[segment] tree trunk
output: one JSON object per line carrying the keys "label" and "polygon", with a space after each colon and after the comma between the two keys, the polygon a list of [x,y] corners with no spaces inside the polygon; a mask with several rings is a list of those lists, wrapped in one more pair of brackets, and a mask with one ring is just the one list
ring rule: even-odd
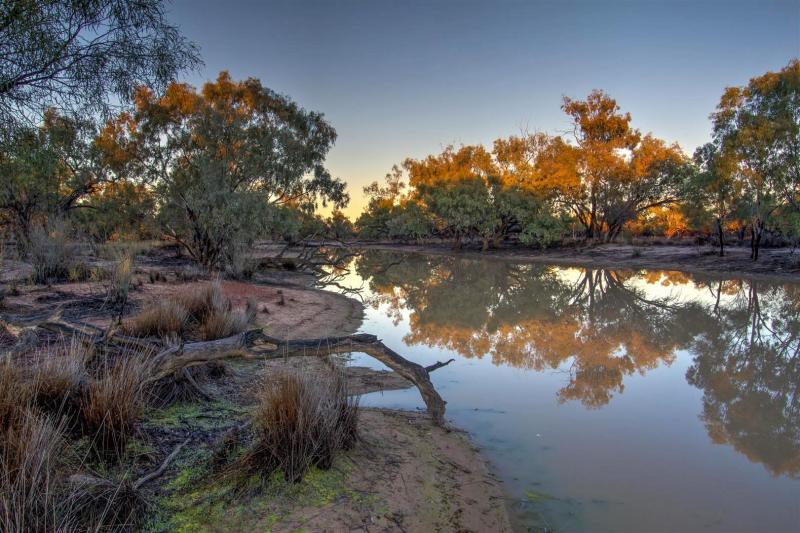
{"label": "tree trunk", "polygon": [[762,222],[758,218],[751,223],[751,259],[756,262],[758,259],[760,244],[763,232],[763,226]]}
{"label": "tree trunk", "polygon": [[488,236],[484,235],[482,237],[482,252],[484,252],[488,251],[489,247],[489,240]]}
{"label": "tree trunk", "polygon": [[716,224],[718,232],[719,244],[719,256],[722,257],[724,256],[724,234],[720,218],[716,218]]}

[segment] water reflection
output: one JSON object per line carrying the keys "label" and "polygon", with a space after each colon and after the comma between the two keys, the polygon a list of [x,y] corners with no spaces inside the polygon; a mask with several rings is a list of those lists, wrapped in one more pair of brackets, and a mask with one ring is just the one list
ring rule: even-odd
{"label": "water reflection", "polygon": [[557,393],[560,402],[578,401],[589,409],[602,408],[625,390],[625,377],[673,364],[678,350],[686,350],[693,360],[685,378],[703,392],[702,420],[713,443],[729,445],[752,461],[763,465],[771,474],[797,477],[800,473],[800,399],[797,394],[800,377],[800,291],[796,285],[719,280],[673,272],[637,272],[596,269],[570,269],[498,261],[470,260],[444,256],[412,256],[371,252],[356,259],[355,270],[369,285],[371,306],[385,310],[396,324],[407,317],[406,344],[449,349],[469,358],[490,357],[493,363],[538,371],[565,371],[566,383]]}

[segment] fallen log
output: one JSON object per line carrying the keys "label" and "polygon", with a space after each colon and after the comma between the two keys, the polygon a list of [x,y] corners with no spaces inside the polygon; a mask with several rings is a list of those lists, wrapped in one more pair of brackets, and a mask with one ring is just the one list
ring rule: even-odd
{"label": "fallen log", "polygon": [[374,335],[361,333],[347,336],[310,339],[285,340],[266,335],[259,327],[235,335],[217,340],[166,345],[161,339],[127,337],[114,330],[104,330],[84,324],[74,324],[63,320],[58,312],[36,326],[41,329],[75,337],[98,348],[117,353],[138,349],[152,350],[155,354],[152,358],[152,374],[144,383],[149,384],[182,372],[190,367],[216,361],[237,358],[263,360],[304,356],[326,357],[330,355],[355,352],[367,354],[381,362],[417,387],[435,424],[445,426],[444,416],[446,403],[438,393],[430,380],[430,373],[453,361],[438,362],[426,368],[403,357],[388,347]]}
{"label": "fallen log", "polygon": [[403,357],[388,347],[373,334],[357,334],[348,336],[313,339],[285,340],[265,335],[260,329],[253,329],[230,337],[211,341],[186,343],[178,351],[173,347],[168,348],[171,352],[167,358],[158,353],[155,357],[159,362],[147,382],[154,382],[169,376],[182,369],[211,362],[234,358],[259,359],[273,359],[306,356],[324,357],[335,354],[357,352],[366,354],[378,360],[394,371],[414,384],[418,389],[435,424],[444,426],[445,402],[435,389],[430,379],[429,373],[451,362],[434,364],[428,369]]}

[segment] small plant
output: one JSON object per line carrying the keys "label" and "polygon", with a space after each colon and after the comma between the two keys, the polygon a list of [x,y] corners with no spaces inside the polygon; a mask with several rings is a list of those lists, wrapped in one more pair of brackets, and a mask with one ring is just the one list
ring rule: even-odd
{"label": "small plant", "polygon": [[107,290],[107,298],[110,303],[116,310],[117,322],[121,322],[128,296],[132,286],[133,272],[133,264],[131,256],[127,254],[123,254],[117,260],[114,266]]}
{"label": "small plant", "polygon": [[248,450],[233,463],[232,472],[248,476],[258,473],[267,479],[273,472],[280,471],[288,482],[299,482],[310,467],[331,468],[336,452],[351,448],[357,440],[357,399],[348,395],[346,380],[342,373],[337,373],[331,378],[324,379],[289,371],[263,384],[258,402],[252,414],[254,435],[254,442]]}
{"label": "small plant", "polygon": [[30,407],[31,393],[25,383],[23,373],[9,360],[0,363],[0,531],[57,531],[63,524],[57,484],[57,469],[60,464],[64,445],[60,428],[46,418],[35,413]]}
{"label": "small plant", "polygon": [[69,279],[70,271],[70,250],[66,243],[65,236],[56,231],[48,232],[45,228],[37,227],[31,233],[27,248],[28,257],[32,264],[33,270],[31,277],[33,282],[39,284],[49,284]]}
{"label": "small plant", "polygon": [[69,427],[74,427],[80,424],[80,411],[84,388],[89,378],[86,368],[86,364],[91,355],[89,351],[78,339],[74,338],[63,349],[55,351],[45,350],[37,353],[31,368],[30,389],[34,406],[46,413],[65,418]]}
{"label": "small plant", "polygon": [[143,384],[149,373],[149,366],[144,356],[129,356],[122,359],[103,361],[97,372],[97,377],[89,381],[82,400],[81,409],[85,430],[92,439],[92,447],[103,458],[121,457],[133,432],[134,424],[140,416],[144,408],[145,400],[143,390]]}
{"label": "small plant", "polygon": [[254,301],[248,301],[247,309],[243,312],[235,311],[218,283],[212,283],[200,289],[193,287],[178,293],[168,299],[160,300],[128,321],[124,328],[130,333],[141,336],[156,336],[165,337],[169,335],[183,336],[190,333],[203,340],[212,340],[226,337],[242,331],[256,318],[256,305]]}
{"label": "small plant", "polygon": [[0,433],[0,531],[14,532],[33,531],[61,531],[68,523],[68,511],[65,507],[58,471],[63,462],[65,446],[60,427],[47,418],[37,414],[29,409],[20,406],[17,415],[3,427]]}
{"label": "small plant", "polygon": [[181,335],[186,325],[188,314],[185,308],[179,303],[171,299],[164,299],[156,302],[132,318],[128,320],[124,327],[127,332],[139,336],[152,336],[165,337],[169,335]]}
{"label": "small plant", "polygon": [[70,282],[84,282],[93,279],[95,275],[94,270],[87,266],[85,262],[80,261],[72,264],[69,268],[68,278]]}

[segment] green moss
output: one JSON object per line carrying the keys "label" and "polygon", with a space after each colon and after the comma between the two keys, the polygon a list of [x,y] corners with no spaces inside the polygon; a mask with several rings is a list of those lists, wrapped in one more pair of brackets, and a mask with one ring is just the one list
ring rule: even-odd
{"label": "green moss", "polygon": [[150,530],[187,532],[237,529],[244,531],[270,531],[291,519],[295,511],[311,507],[322,508],[344,497],[359,505],[374,508],[378,503],[378,498],[347,488],[347,476],[351,467],[340,463],[330,470],[311,469],[300,483],[290,483],[285,481],[279,471],[266,481],[254,477],[248,485],[249,490],[234,486],[230,480],[216,479],[206,466],[211,453],[208,448],[200,448],[179,463],[179,473],[164,486],[168,494],[158,503],[161,510],[158,517],[150,524]]}
{"label": "green moss", "polygon": [[162,409],[152,411],[144,422],[145,427],[158,427],[172,429],[187,426],[207,430],[223,428],[230,426],[237,421],[246,412],[242,408],[223,401],[217,401],[209,403],[177,403]]}

